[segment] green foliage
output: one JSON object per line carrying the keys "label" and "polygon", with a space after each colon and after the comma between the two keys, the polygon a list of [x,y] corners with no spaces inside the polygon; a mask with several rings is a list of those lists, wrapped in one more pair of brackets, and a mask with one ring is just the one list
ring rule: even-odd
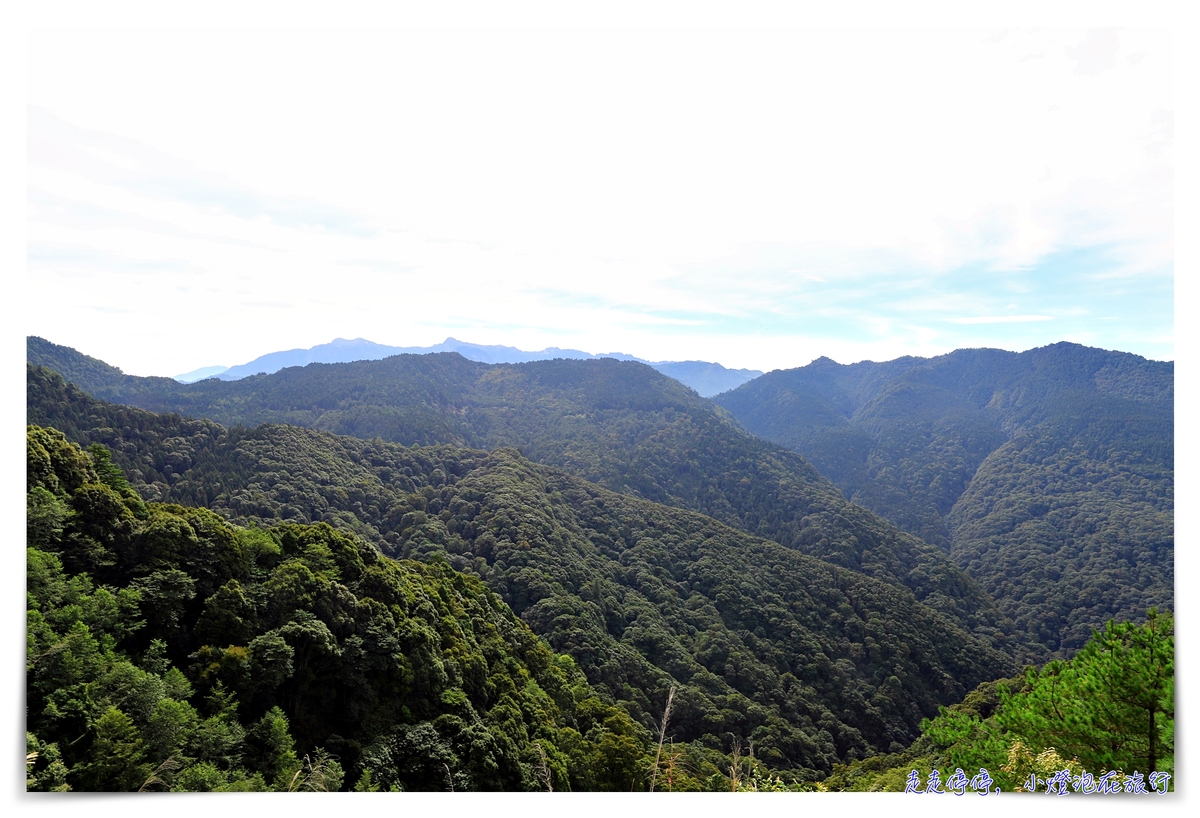
{"label": "green foliage", "polygon": [[73,789],[96,791],[133,791],[138,789],[151,772],[144,760],[144,743],[134,722],[118,708],[110,705],[94,723],[92,729],[94,733],[87,761],[78,766],[74,776],[78,783]]}
{"label": "green foliage", "polygon": [[1035,676],[1031,673],[1027,690],[1004,703],[995,723],[1003,730],[1019,736],[1030,746],[1052,747],[1091,770],[1173,770],[1174,722],[1174,643],[1172,618],[1151,609],[1143,625],[1111,622],[1068,662],[1051,662]]}
{"label": "green foliage", "polygon": [[1031,774],[1045,782],[1064,769],[1076,777],[1087,771],[1096,778],[1109,771],[1147,776],[1156,770],[1174,775],[1174,661],[1172,618],[1150,609],[1143,624],[1108,622],[1070,661],[1054,660],[1038,670],[1027,668],[1026,676],[982,685],[960,704],[943,709],[937,717],[922,723],[922,737],[903,753],[859,762],[839,768],[825,783],[832,789],[903,790],[907,773],[916,768],[924,781],[931,769],[939,769],[943,780],[957,768],[973,771],[984,767],[1004,792],[1025,788]]}
{"label": "green foliage", "polygon": [[61,539],[65,525],[71,512],[60,499],[42,486],[35,486],[27,493],[27,542],[30,547],[46,549],[54,547]]}
{"label": "green foliage", "polygon": [[[140,788],[273,789],[635,789],[646,786],[666,691],[678,692],[656,777],[670,790],[809,788],[820,778],[829,789],[902,789],[908,770],[986,767],[1006,783],[1055,764],[1173,769],[1173,648],[1169,615],[1108,627],[1074,657],[1002,684],[1014,666],[998,647],[1027,661],[1070,656],[1102,622],[1173,603],[1172,387],[1169,366],[1066,344],[1016,355],[986,350],[841,368],[827,360],[791,373],[774,373],[722,399],[750,428],[809,455],[848,496],[946,549],[1000,600],[1002,612],[945,554],[847,502],[802,459],[741,433],[724,413],[637,364],[558,361],[488,368],[448,354],[286,370],[274,376],[183,387],[167,380],[130,378],[70,351],[30,339],[30,362],[55,366],[108,398],[241,423],[277,420],[376,439],[354,439],[286,426],[236,427],[100,403],[45,368],[29,367],[29,416],[94,449],[86,455],[55,430],[29,427],[28,459],[30,735],[40,748],[28,780],[43,788],[113,779],[112,758],[145,775]],[[403,561],[384,560],[354,536]]]}
{"label": "green foliage", "polygon": [[1172,621],[1152,610],[1144,625],[1111,622],[1069,661],[1052,661],[1039,671],[1029,670],[1023,689],[1010,695],[1003,691],[999,708],[990,719],[948,711],[925,726],[925,733],[941,751],[949,767],[983,766],[1000,771],[992,775],[1008,790],[1021,786],[1031,771],[1055,762],[1042,754],[1050,750],[1094,775],[1111,770],[1148,773],[1159,769],[1173,774],[1174,692]]}
{"label": "green foliage", "polygon": [[26,791],[59,792],[68,791],[70,788],[66,780],[68,771],[56,743],[42,743],[33,733],[27,733],[26,778]]}
{"label": "green foliage", "polygon": [[[673,739],[727,754],[735,740],[755,741],[761,761],[797,780],[816,780],[839,762],[905,746],[917,736],[921,721],[981,681],[1011,672],[1011,661],[914,599],[910,592],[738,532],[700,515],[618,495],[526,460],[509,448],[488,454],[449,447],[414,448],[342,438],[287,426],[224,431],[202,460],[180,477],[171,491],[201,497],[240,522],[324,521],[369,536],[386,553],[476,574],[557,651],[571,655],[601,695],[621,704],[640,729],[653,729],[672,683],[680,690]],[[326,544],[306,542],[285,525],[273,531],[283,550],[260,549],[274,567],[260,576],[265,602],[256,610],[258,635],[249,645],[249,680],[270,678],[282,686],[305,686],[311,666],[339,662],[328,635],[296,612],[313,609],[351,578],[385,604],[405,603],[371,565],[362,570]],[[196,659],[201,675],[233,685],[246,668],[219,640]],[[602,773],[610,787],[632,775],[597,762],[576,768],[579,780]],[[421,761],[425,786],[447,778],[437,763]],[[157,434],[149,419],[141,418],[136,442]],[[200,613],[202,628],[216,628],[216,610]],[[409,739],[370,752],[401,754]],[[372,780],[386,788],[397,782],[384,776]],[[217,606],[233,614],[241,602]],[[727,761],[712,771],[726,775]]]}
{"label": "green foliage", "polygon": [[1170,610],[1174,601],[1173,473],[1118,452],[1102,459],[1088,454],[1081,444],[1035,441],[1024,435],[1002,446],[983,465],[951,514],[956,534],[955,555],[972,574],[979,577],[1017,625],[1063,658],[1083,646],[1092,631],[1110,618],[1138,620],[1149,606]]}
{"label": "green foliage", "polygon": [[[301,765],[295,754],[287,716],[280,707],[274,706],[252,726],[247,735],[247,753],[249,763],[262,774],[265,780],[275,783],[277,789],[289,788],[297,773],[301,771]],[[370,776],[369,770],[365,770],[364,775]]]}
{"label": "green foliage", "polygon": [[959,565],[980,582],[1033,648],[1017,652],[1030,662],[1071,655],[1108,619],[1137,619],[1150,606],[1169,610],[1173,603],[1173,364],[1064,343],[1016,354],[995,350],[962,350],[933,359],[908,358],[841,366],[825,358],[798,369],[770,373],[714,399],[754,433],[805,455],[851,499],[909,531],[948,550]]}
{"label": "green foliage", "polygon": [[[27,664],[28,788],[50,790],[335,790],[363,780],[403,789],[541,789],[531,760],[542,751],[554,759],[556,789],[641,787],[644,782],[626,772],[643,769],[650,737],[619,708],[600,699],[572,662],[551,652],[482,583],[443,564],[397,563],[327,525],[284,524],[269,530],[238,530],[207,510],[149,503],[143,516],[133,513],[142,501],[127,498],[83,468],[88,459],[50,430],[30,427],[31,461],[47,453],[26,506],[45,510],[46,494],[64,503],[62,535],[31,543],[28,552]],[[105,542],[104,585],[82,569],[90,542],[73,535],[85,505],[77,499],[101,486],[121,505],[88,519],[91,542]],[[416,750],[395,738],[419,736],[441,762],[435,777],[402,762]],[[80,466],[76,479],[50,479]],[[603,755],[608,768],[591,769]]]}
{"label": "green foliage", "polygon": [[[107,407],[98,414],[85,395],[36,363],[53,367],[102,398],[151,410],[206,417],[223,424],[283,423],[408,445],[454,444],[483,448],[518,447],[526,456],[618,492],[700,512],[730,525],[833,563],[910,589],[919,599],[1007,650],[1007,626],[985,594],[939,549],[905,533],[846,499],[800,456],[747,434],[724,412],[675,381],[642,364],[607,359],[584,361],[560,360],[492,366],[469,361],[456,354],[400,355],[382,360],[288,368],[274,374],[230,382],[210,380],[184,386],[168,379],[134,378],[110,372],[102,376],[75,351],[30,338],[29,420],[62,428],[75,439],[107,444],[148,498],[209,506],[216,486],[181,485],[214,448],[224,431],[211,422],[174,418],[162,429],[131,410]],[[317,471],[306,479],[294,474],[287,478],[297,491],[278,512],[286,519],[316,518],[307,498],[324,493]],[[260,493],[249,487],[235,498],[240,513],[248,518],[269,516]],[[146,431],[149,445],[141,448],[122,432],[134,428]],[[356,482],[337,481],[344,493],[355,494]]]}

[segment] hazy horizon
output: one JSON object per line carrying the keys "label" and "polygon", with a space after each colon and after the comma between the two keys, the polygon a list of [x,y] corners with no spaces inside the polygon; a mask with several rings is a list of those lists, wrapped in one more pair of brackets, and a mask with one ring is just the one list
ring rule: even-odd
{"label": "hazy horizon", "polygon": [[29,34],[27,282],[54,295],[57,308],[21,315],[26,332],[77,348],[134,374],[176,373],[354,336],[393,346],[429,346],[451,336],[479,344],[625,351],[648,360],[702,360],[763,371],[801,366],[822,355],[843,362],[937,355],[968,346],[1022,350],[1064,340],[1166,360],[1174,357],[1172,38],[1167,29],[778,29],[332,29],[328,30],[36,29]]}
{"label": "hazy horizon", "polygon": [[[223,363],[209,363],[185,372],[168,373],[164,372],[132,373],[116,362],[100,358],[105,363],[117,367],[127,374],[176,378],[190,375],[203,370],[218,370],[223,371],[246,365],[262,357],[276,353],[307,350],[341,341],[364,341],[385,346],[401,347],[401,344],[385,344],[369,338],[356,337],[352,338],[335,338],[307,347],[267,350],[231,364]],[[760,371],[764,374],[783,369],[793,369],[806,366],[821,358],[827,358],[842,366],[860,363],[882,363],[906,356],[898,355],[887,358],[848,360],[839,360],[827,355],[818,355],[810,360],[790,366],[768,369],[761,367],[732,367],[720,361],[704,361],[718,364],[730,370]],[[603,357],[609,355],[626,355],[650,363],[669,363],[665,361],[654,361],[629,350],[613,349],[602,351],[581,350],[576,348],[551,346],[536,350],[521,349],[510,344],[500,344],[485,346],[502,346],[525,353],[534,354],[557,348],[566,351],[584,352],[595,357]],[[430,344],[425,347],[435,347],[448,341],[457,341],[464,344],[484,346],[469,339],[450,337],[437,344]],[[1010,352],[1019,353],[1065,341],[1052,341],[1045,344],[1040,344],[1023,349],[1004,349]],[[1173,363],[1175,358],[1157,358],[1141,355],[1148,360]],[[1127,353],[1137,355],[1138,353],[1113,348],[1095,347],[1109,351]],[[1003,348],[977,345],[961,347],[957,349]],[[85,349],[75,348],[79,352],[94,358],[98,357]],[[945,353],[915,357],[934,358],[957,350],[950,350]],[[50,342],[65,346],[52,338],[43,338]],[[702,359],[691,358],[679,360],[697,361]]]}

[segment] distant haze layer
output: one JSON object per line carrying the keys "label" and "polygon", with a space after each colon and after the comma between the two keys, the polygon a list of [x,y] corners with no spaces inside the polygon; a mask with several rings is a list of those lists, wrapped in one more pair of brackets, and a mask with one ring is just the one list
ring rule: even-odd
{"label": "distant haze layer", "polygon": [[524,351],[511,346],[471,344],[450,337],[440,344],[426,347],[398,347],[379,344],[361,338],[349,340],[339,338],[329,343],[306,349],[295,349],[265,354],[245,364],[231,367],[210,366],[175,376],[176,381],[190,383],[213,377],[231,381],[261,373],[270,374],[290,366],[304,366],[310,363],[344,363],[361,360],[377,360],[399,354],[426,354],[440,352],[456,352],[471,360],[486,363],[524,363],[538,360],[611,358],[645,363],[693,389],[703,397],[710,397],[737,387],[763,374],[757,370],[727,368],[718,363],[699,361],[672,361],[652,362],[624,353],[614,352],[595,355],[580,350],[552,347],[537,351]]}

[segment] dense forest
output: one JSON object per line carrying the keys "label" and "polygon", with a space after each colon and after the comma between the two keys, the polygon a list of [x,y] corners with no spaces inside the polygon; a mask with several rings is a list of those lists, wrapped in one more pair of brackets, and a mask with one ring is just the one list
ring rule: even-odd
{"label": "dense forest", "polygon": [[[228,383],[214,380],[185,385],[166,378],[135,378],[68,348],[31,337],[28,344],[32,380],[39,364],[51,368],[93,397],[155,411],[207,418],[225,426],[283,423],[407,445],[450,444],[488,450],[512,445],[527,457],[621,493],[695,511],[827,561],[908,588],[921,601],[1002,647],[1015,626],[1004,620],[986,593],[940,549],[904,532],[846,499],[802,457],[744,432],[724,411],[675,381],[642,364],[609,359],[541,361],[514,365],[485,365],[454,354],[402,355],[378,361],[310,365]],[[52,411],[63,399],[30,385],[30,420],[59,426],[68,420],[38,411]],[[1043,646],[1023,636],[1022,657],[1034,661],[1049,654]]]}
{"label": "dense forest", "polygon": [[46,372],[44,383],[68,391],[71,399],[48,403],[77,418],[63,430],[81,443],[106,445],[140,490],[156,499],[209,507],[239,523],[325,522],[367,538],[393,557],[445,558],[457,569],[479,576],[555,649],[573,656],[592,684],[650,730],[675,687],[675,737],[725,752],[736,742],[752,742],[759,759],[799,780],[824,776],[836,762],[901,748],[915,738],[921,719],[959,698],[976,683],[1012,671],[1012,660],[913,598],[910,592],[739,532],[701,515],[616,494],[523,458],[513,450],[486,452],[445,446],[412,448],[277,425],[226,430],[209,421],[190,421],[97,402]]}
{"label": "dense forest", "polygon": [[1031,667],[1022,676],[983,683],[958,704],[943,708],[937,717],[922,723],[922,736],[905,751],[840,765],[824,784],[836,790],[965,794],[967,785],[980,794],[993,787],[1005,792],[1152,794],[1174,790],[1174,618],[1150,608],[1141,625],[1110,620],[1069,661],[1055,660],[1038,670]]}
{"label": "dense forest", "polygon": [[483,584],[436,559],[421,563],[387,559],[356,538],[322,524],[238,529],[207,509],[142,502],[100,447],[87,454],[54,430],[31,426],[28,433],[27,734],[30,790],[87,790],[586,789],[642,788],[651,736],[624,712],[596,695],[571,659],[551,651]]}
{"label": "dense forest", "polygon": [[31,337],[27,375],[27,788],[33,790],[896,790],[997,785],[1003,790],[1156,791],[1174,787],[1173,386],[1170,365],[1066,344],[1016,355],[987,349],[845,367],[826,361],[757,379],[713,403],[638,362],[561,360],[490,366],[443,354],[295,368],[230,383],[132,377],[75,351]]}
{"label": "dense forest", "polygon": [[1148,607],[1173,608],[1173,364],[1064,343],[1017,354],[998,350],[961,350],[934,359],[904,358],[885,363],[864,362],[844,367],[824,358],[799,369],[773,372],[714,399],[753,433],[801,452],[849,498],[943,549],[991,594],[1003,612],[1033,639],[1063,657],[1078,649],[1107,619],[1138,619]]}

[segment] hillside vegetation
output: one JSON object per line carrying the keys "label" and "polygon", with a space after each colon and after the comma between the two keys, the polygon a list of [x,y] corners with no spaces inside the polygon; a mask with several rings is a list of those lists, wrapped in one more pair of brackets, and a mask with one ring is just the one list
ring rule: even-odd
{"label": "hillside vegetation", "polygon": [[[31,338],[30,349],[112,396],[235,418],[234,424],[100,401],[48,367],[29,365],[27,703],[29,789],[668,789],[902,789],[934,772],[963,785],[958,769],[987,768],[1006,792],[1025,783],[1139,788],[1141,774],[1174,771],[1173,620],[1173,567],[1173,426],[1169,366],[1066,344],[1019,355],[986,350],[849,367],[819,361],[799,379],[733,406],[795,447],[812,446],[836,487],[802,458],[748,435],[723,411],[638,363],[551,361],[515,366],[481,366],[452,355],[286,370],[241,390],[128,377],[100,362]],[[904,534],[844,498],[860,494],[938,544]],[[982,575],[1010,621],[966,575]],[[428,438],[410,446],[364,430]],[[1073,658],[1013,673],[1054,653]]]}
{"label": "hillside vegetation", "polygon": [[[552,360],[515,365],[484,365],[448,353],[339,364],[316,364],[234,382],[206,381],[185,386],[168,379],[134,378],[69,349],[30,338],[30,363],[49,366],[95,397],[157,411],[207,418],[227,426],[277,422],[406,445],[448,444],[490,450],[511,445],[528,457],[617,492],[703,513],[726,524],[855,571],[908,588],[922,602],[1009,651],[1012,623],[1004,621],[988,596],[942,550],[900,530],[845,498],[801,456],[747,434],[723,411],[676,382],[637,362]],[[30,415],[56,425],[78,422],[62,415],[71,398],[54,393],[36,367],[30,369]],[[1019,649],[1032,658],[1046,651],[1033,644]]]}
{"label": "hillside vegetation", "polygon": [[715,399],[751,432],[800,452],[837,485],[846,497],[943,549],[991,594],[1007,618],[1058,655],[1070,655],[1109,619],[1138,619],[1149,606],[1169,611],[1173,605],[1173,364],[1063,343],[1018,354],[995,350],[962,350],[933,359],[907,358],[842,366],[824,358],[799,369],[773,372]]}
{"label": "hillside vegetation", "polygon": [[1174,618],[1150,608],[1142,625],[1110,620],[1068,661],[1056,660],[1016,678],[983,683],[958,704],[942,709],[937,717],[922,724],[922,736],[904,752],[840,765],[825,783],[829,789],[865,791],[961,792],[970,781],[975,791],[997,787],[1004,792],[1160,794],[1174,789],[1175,759]]}
{"label": "hillside vegetation", "polygon": [[28,579],[26,720],[29,790],[249,790],[422,789],[443,790],[616,789],[644,788],[650,736],[621,709],[599,699],[571,659],[551,651],[479,580],[455,571],[443,561],[397,562],[325,524],[238,529],[210,510],[141,501],[100,447],[86,454],[55,430],[30,426],[27,437]]}
{"label": "hillside vegetation", "polygon": [[672,729],[676,740],[721,753],[752,741],[756,759],[801,780],[819,779],[838,762],[902,748],[916,737],[921,720],[984,680],[1012,673],[1013,661],[914,598],[911,592],[746,534],[702,515],[611,492],[503,449],[491,453],[448,446],[412,448],[278,425],[234,429],[97,402],[43,370],[31,383],[58,397],[30,403],[59,413],[64,430],[81,444],[103,443],[145,496],[184,504],[205,505],[239,523],[325,522],[370,539],[389,555],[438,560],[479,577],[557,651],[571,655],[597,690],[619,703],[646,729],[655,726],[672,685],[676,690]]}

